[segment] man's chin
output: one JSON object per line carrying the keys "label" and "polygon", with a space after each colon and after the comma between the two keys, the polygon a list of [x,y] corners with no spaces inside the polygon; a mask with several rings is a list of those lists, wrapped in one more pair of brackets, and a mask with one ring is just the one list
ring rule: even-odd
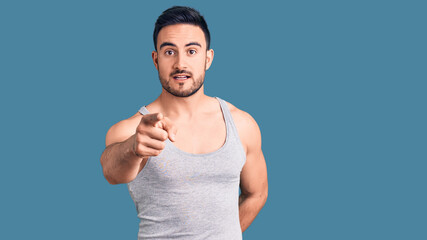
{"label": "man's chin", "polygon": [[183,90],[181,91],[168,88],[163,87],[167,92],[176,97],[179,97],[184,98],[189,97],[193,95],[199,91],[200,90],[200,86],[198,89],[190,90]]}
{"label": "man's chin", "polygon": [[193,94],[195,93],[188,91],[181,91],[169,88],[167,88],[163,87],[163,89],[167,91],[170,94],[176,97],[188,97],[192,95]]}
{"label": "man's chin", "polygon": [[198,91],[194,91],[192,92],[176,92],[170,93],[173,95],[177,97],[186,98],[191,96],[195,94]]}

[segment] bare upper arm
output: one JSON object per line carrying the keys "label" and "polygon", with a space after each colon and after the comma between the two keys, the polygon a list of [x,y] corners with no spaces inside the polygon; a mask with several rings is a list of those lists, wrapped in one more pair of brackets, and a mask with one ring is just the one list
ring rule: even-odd
{"label": "bare upper arm", "polygon": [[113,125],[108,131],[106,135],[106,143],[105,141],[106,146],[108,146],[114,143],[120,142],[124,141],[134,134],[139,123],[142,115],[140,113],[136,113],[136,114],[129,118],[121,121]]}
{"label": "bare upper arm", "polygon": [[251,115],[229,104],[229,107],[231,112],[242,143],[246,153],[246,162],[242,170],[240,180],[241,184],[240,185],[242,193],[246,195],[266,196],[268,191],[267,169],[261,146],[261,133],[258,125]]}

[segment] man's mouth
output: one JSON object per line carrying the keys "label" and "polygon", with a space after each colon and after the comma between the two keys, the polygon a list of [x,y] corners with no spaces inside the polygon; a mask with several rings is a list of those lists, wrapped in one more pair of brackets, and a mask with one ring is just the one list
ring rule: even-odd
{"label": "man's mouth", "polygon": [[172,77],[176,80],[186,80],[191,77],[190,75],[182,74],[177,74],[179,75],[175,75]]}

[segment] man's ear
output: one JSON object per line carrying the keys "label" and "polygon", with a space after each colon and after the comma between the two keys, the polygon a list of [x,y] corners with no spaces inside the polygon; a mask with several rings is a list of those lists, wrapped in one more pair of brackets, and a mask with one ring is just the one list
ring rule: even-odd
{"label": "man's ear", "polygon": [[208,51],[207,49],[206,58],[206,63],[205,70],[208,70],[210,67],[212,63],[214,57],[214,53],[213,49],[209,49]]}
{"label": "man's ear", "polygon": [[157,70],[158,70],[158,55],[156,51],[154,51],[153,50],[152,55],[153,62]]}

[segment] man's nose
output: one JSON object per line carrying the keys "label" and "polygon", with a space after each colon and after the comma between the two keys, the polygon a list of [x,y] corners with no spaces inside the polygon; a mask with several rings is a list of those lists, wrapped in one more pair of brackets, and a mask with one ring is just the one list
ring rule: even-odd
{"label": "man's nose", "polygon": [[186,66],[186,62],[185,55],[181,54],[178,54],[175,59],[175,61],[174,68],[179,69],[184,69],[188,66]]}

